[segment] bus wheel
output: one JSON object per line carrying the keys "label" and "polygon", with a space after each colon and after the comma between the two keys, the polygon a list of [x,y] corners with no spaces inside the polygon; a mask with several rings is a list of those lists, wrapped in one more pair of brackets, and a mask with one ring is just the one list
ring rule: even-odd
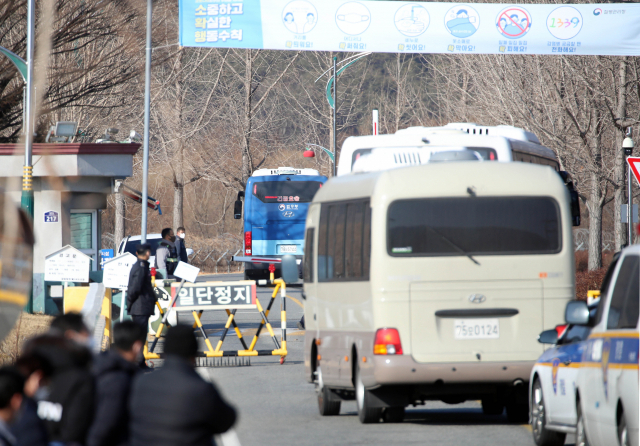
{"label": "bus wheel", "polygon": [[400,423],[404,420],[405,412],[405,407],[399,406],[394,407],[389,407],[385,408],[382,414],[382,418],[385,423]]}
{"label": "bus wheel", "polygon": [[360,422],[364,424],[380,422],[379,421],[382,415],[382,408],[372,407],[370,392],[366,390],[362,381],[359,364],[356,368],[356,398],[358,414]]}
{"label": "bus wheel", "polygon": [[315,380],[319,412],[321,416],[328,416],[339,415],[341,405],[341,401],[335,401],[331,392],[323,383],[321,368],[318,364],[315,374],[316,374],[316,380]]}

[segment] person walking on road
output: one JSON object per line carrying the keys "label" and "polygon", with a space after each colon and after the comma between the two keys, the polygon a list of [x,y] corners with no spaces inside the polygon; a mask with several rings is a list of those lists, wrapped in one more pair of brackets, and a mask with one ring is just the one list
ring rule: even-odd
{"label": "person walking on road", "polygon": [[93,371],[96,381],[96,406],[94,416],[94,421],[89,431],[86,446],[124,446],[128,444],[129,436],[128,426],[129,422],[128,405],[132,381],[137,371],[146,337],[146,330],[132,321],[125,321],[114,325],[114,343],[111,349],[100,354],[94,361]]}
{"label": "person walking on road", "polygon": [[152,373],[140,375],[134,380],[130,408],[130,446],[210,446],[214,444],[213,435],[225,432],[232,427],[236,420],[236,412],[221,396],[214,385],[203,380],[194,368],[197,351],[197,341],[191,326],[179,325],[168,329],[163,349],[166,356],[163,367]]}
{"label": "person walking on road", "polygon": [[176,231],[177,238],[175,244],[176,249],[180,261],[187,263],[189,262],[185,242],[186,232],[184,227],[178,227]]}
{"label": "person walking on road", "polygon": [[[152,285],[150,270],[148,261],[150,256],[151,248],[148,244],[143,244],[138,246],[136,252],[138,259],[131,269],[129,278],[127,294],[127,310],[134,323],[140,326],[145,331],[145,338],[148,331],[148,323],[150,316],[154,314],[157,298]],[[144,358],[141,358],[141,366],[145,366]]]}
{"label": "person walking on road", "polygon": [[17,440],[8,428],[20,410],[23,397],[24,379],[18,370],[12,367],[4,367],[0,369],[0,446],[17,446]]}
{"label": "person walking on road", "polygon": [[178,255],[175,244],[176,238],[171,228],[164,228],[161,233],[162,239],[156,250],[156,267],[159,269],[165,269],[168,275],[172,276],[177,266],[178,260]]}

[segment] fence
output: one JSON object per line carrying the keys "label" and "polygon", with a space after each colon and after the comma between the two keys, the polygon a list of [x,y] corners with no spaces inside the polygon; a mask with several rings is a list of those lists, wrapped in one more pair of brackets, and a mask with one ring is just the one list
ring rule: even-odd
{"label": "fence", "polygon": [[[587,251],[589,242],[589,230],[585,228],[581,228],[579,229],[574,229],[574,249],[576,252],[581,251]],[[607,231],[602,231],[602,251],[613,251],[615,248],[615,236],[613,232]]]}

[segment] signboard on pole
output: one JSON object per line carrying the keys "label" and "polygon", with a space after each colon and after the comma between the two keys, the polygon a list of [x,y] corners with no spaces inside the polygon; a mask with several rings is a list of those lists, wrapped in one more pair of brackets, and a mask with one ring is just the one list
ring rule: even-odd
{"label": "signboard on pole", "polygon": [[112,249],[101,249],[99,252],[101,269],[104,269],[104,264],[110,259],[114,258],[114,250]]}
{"label": "signboard on pole", "polygon": [[126,253],[124,254],[109,260],[104,263],[103,270],[103,285],[108,288],[127,289],[128,285],[130,270],[138,259],[130,253]]}
{"label": "signboard on pole", "polygon": [[531,4],[510,6],[498,3],[475,3],[471,5],[440,2],[423,2],[322,0],[179,0],[180,42],[182,46],[201,47],[323,51],[415,53],[488,54],[636,55],[640,55],[640,4],[626,3],[576,4]]}
{"label": "signboard on pole", "polygon": [[[174,310],[179,311],[235,309],[249,309],[256,308],[256,285],[254,281],[241,281],[239,282],[205,282],[190,284],[184,284],[179,293],[174,305]],[[172,297],[175,297],[180,285],[179,283],[172,283]]]}
{"label": "signboard on pole", "polygon": [[45,257],[45,281],[66,282],[79,282],[84,283],[89,282],[90,263],[93,259],[72,246],[68,245],[61,249]]}
{"label": "signboard on pole", "polygon": [[196,282],[200,269],[189,264],[184,262],[179,262],[173,275],[186,281],[194,283]]}
{"label": "signboard on pole", "polygon": [[627,163],[628,163],[631,170],[639,185],[640,183],[640,157],[628,157],[627,159]]}

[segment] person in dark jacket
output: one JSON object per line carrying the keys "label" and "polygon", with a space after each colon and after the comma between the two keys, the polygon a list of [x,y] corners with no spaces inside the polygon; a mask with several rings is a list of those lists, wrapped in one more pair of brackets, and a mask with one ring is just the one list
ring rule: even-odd
{"label": "person in dark jacket", "polygon": [[20,410],[23,398],[24,379],[20,372],[13,367],[2,367],[0,370],[0,446],[14,446],[17,444],[15,438],[8,428]]}
{"label": "person in dark jacket", "polygon": [[161,233],[162,240],[159,243],[156,250],[156,265],[158,269],[164,269],[170,277],[172,276],[177,266],[179,260],[175,242],[176,242],[176,238],[171,228],[164,228]]}
{"label": "person in dark jacket", "polygon": [[93,418],[94,396],[94,380],[90,370],[92,357],[90,351],[83,345],[54,333],[43,335],[28,341],[24,349],[24,355],[35,354],[41,355],[47,359],[53,368],[53,373],[46,387],[41,388],[36,394],[38,417],[42,419],[47,429],[49,441],[53,443],[57,442],[69,445],[83,445]]}
{"label": "person in dark jacket", "polygon": [[136,252],[138,259],[131,269],[129,278],[127,294],[127,310],[133,321],[144,329],[146,334],[148,331],[148,321],[150,316],[154,314],[157,299],[152,285],[148,259],[149,260],[151,249],[148,244],[143,244],[138,246]]}
{"label": "person in dark jacket", "polygon": [[22,374],[25,379],[24,392],[22,404],[19,413],[11,427],[11,432],[15,436],[17,446],[47,446],[48,442],[48,436],[46,427],[43,421],[38,417],[37,410],[37,403],[35,399],[39,391],[46,386],[46,384],[53,374],[53,368],[49,361],[38,353],[33,352],[30,354],[21,354],[16,363],[16,367]]}
{"label": "person in dark jacket", "polygon": [[211,446],[213,442],[213,435],[225,432],[232,427],[236,419],[236,411],[224,401],[214,385],[203,380],[194,368],[197,351],[197,341],[191,326],[179,325],[168,329],[163,350],[166,356],[163,367],[152,373],[137,376],[133,385],[130,407],[130,446]]}
{"label": "person in dark jacket", "polygon": [[175,245],[179,260],[183,262],[188,263],[188,257],[185,242],[186,232],[185,228],[181,226],[177,228],[176,233],[176,238]]}
{"label": "person in dark jacket", "polygon": [[132,380],[137,371],[146,337],[146,331],[132,321],[125,321],[114,325],[114,343],[111,350],[101,353],[94,361],[93,371],[96,381],[96,406],[94,420],[87,438],[86,446],[124,446],[128,444],[129,434],[128,425],[129,421],[128,406]]}

